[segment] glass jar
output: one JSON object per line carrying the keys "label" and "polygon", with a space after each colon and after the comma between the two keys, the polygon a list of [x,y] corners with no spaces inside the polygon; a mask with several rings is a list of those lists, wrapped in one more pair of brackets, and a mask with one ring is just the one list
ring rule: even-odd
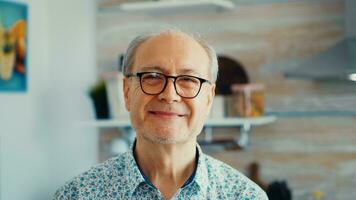
{"label": "glass jar", "polygon": [[263,116],[264,114],[265,99],[264,96],[264,84],[253,83],[251,84],[232,84],[231,86],[231,90],[233,93],[231,102],[228,110],[229,116],[240,117],[256,117]]}

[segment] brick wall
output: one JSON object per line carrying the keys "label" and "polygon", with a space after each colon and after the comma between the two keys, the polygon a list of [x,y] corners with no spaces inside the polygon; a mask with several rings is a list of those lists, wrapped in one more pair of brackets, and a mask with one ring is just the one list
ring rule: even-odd
{"label": "brick wall", "polygon": [[[292,188],[294,199],[307,199],[311,198],[313,191],[322,191],[325,195],[325,199],[354,199],[356,183],[356,118],[351,116],[335,116],[333,111],[347,112],[351,111],[356,112],[356,89],[355,84],[317,82],[305,80],[288,80],[283,77],[283,71],[293,67],[298,63],[326,49],[345,36],[344,1],[340,0],[309,0],[284,2],[278,1],[264,1],[272,3],[249,3],[245,1],[232,10],[224,11],[165,13],[125,13],[102,9],[98,11],[97,20],[97,43],[98,65],[99,71],[107,71],[116,68],[118,55],[124,52],[130,40],[138,34],[168,27],[175,27],[192,32],[198,32],[214,46],[219,54],[223,54],[236,59],[244,65],[253,83],[260,82],[265,83],[267,100],[266,111],[276,113],[300,112],[297,117],[286,117],[282,114],[275,123],[262,127],[257,127],[251,131],[251,144],[246,151],[235,151],[213,152],[212,155],[223,160],[244,172],[247,165],[253,161],[258,161],[261,165],[262,178],[267,182],[278,179],[286,179]],[[308,111],[321,112],[332,114],[331,116],[311,116],[307,114],[302,114]]]}

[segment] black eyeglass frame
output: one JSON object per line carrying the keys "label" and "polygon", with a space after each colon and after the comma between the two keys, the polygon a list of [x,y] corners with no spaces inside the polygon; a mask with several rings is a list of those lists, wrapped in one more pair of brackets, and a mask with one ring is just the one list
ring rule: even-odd
{"label": "black eyeglass frame", "polygon": [[[158,95],[162,93],[165,90],[168,83],[168,79],[170,78],[173,79],[174,89],[175,87],[176,94],[183,98],[192,99],[196,97],[199,94],[203,83],[208,82],[206,83],[212,84],[210,81],[202,78],[190,75],[189,75],[169,76],[159,72],[138,72],[134,73],[129,73],[124,76],[129,77],[139,77],[140,81],[140,85],[141,89],[145,94],[150,95]],[[179,94],[177,90],[176,84],[176,80],[182,77],[190,77],[198,79],[200,81],[200,85],[198,90],[194,97],[186,97]],[[160,92],[154,93],[148,93],[145,91],[144,90],[142,84],[142,76],[146,74],[153,74],[151,73],[162,75],[164,78],[165,76],[165,84]]]}

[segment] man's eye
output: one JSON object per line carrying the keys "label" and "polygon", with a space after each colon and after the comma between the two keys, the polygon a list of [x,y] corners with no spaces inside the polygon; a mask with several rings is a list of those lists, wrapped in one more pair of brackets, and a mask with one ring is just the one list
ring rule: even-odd
{"label": "man's eye", "polygon": [[181,77],[179,80],[183,82],[190,83],[197,83],[200,81],[198,79],[190,77]]}
{"label": "man's eye", "polygon": [[147,74],[143,77],[146,78],[151,79],[155,79],[160,78],[157,74]]}
{"label": "man's eye", "polygon": [[162,76],[161,76],[158,74],[147,74],[143,76],[143,79],[146,80],[159,80],[163,79]]}

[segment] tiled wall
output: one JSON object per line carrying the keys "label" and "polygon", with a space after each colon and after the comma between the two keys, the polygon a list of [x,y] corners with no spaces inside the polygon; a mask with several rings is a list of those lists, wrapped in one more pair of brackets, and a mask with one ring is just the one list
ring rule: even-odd
{"label": "tiled wall", "polygon": [[302,200],[311,199],[313,192],[321,191],[327,200],[351,200],[355,198],[356,194],[354,189],[356,185],[356,117],[311,117],[289,118],[280,118],[273,124],[252,129],[250,146],[245,151],[229,151],[210,153],[214,156],[245,172],[248,165],[252,162],[257,161],[261,166],[261,171],[262,179],[267,183],[277,180],[286,180],[292,189],[294,199]]}
{"label": "tiled wall", "polygon": [[311,116],[303,113],[307,111],[334,113],[327,111],[356,112],[356,89],[355,84],[318,82],[302,80],[288,80],[283,77],[283,71],[331,46],[345,36],[344,1],[340,0],[303,0],[299,1],[252,1],[256,3],[245,1],[235,1],[240,2],[235,9],[227,11],[189,12],[183,12],[170,13],[157,11],[153,13],[125,13],[107,9],[99,9],[97,17],[97,41],[98,67],[100,72],[117,68],[118,55],[123,53],[129,42],[137,34],[169,27],[175,27],[192,32],[198,32],[215,47],[218,53],[227,55],[240,61],[246,68],[252,82],[263,82],[266,86],[267,104],[266,111],[281,113],[299,111],[298,117],[279,117],[275,123],[262,127],[257,127],[251,131],[252,138],[250,147],[245,151],[216,152],[212,154],[243,171],[249,162],[256,160],[262,164],[262,176],[267,182],[277,179],[287,179],[293,190],[294,199],[308,199],[313,191],[320,190],[326,194],[325,199],[353,199],[356,195],[353,188],[356,188],[356,165],[356,118],[349,116]]}
{"label": "tiled wall", "polygon": [[[291,68],[302,61],[333,45],[345,36],[344,2],[340,0],[317,0],[313,1],[292,1],[288,3],[242,3],[237,5],[235,9],[222,11],[173,12],[173,15],[163,11],[147,12],[124,12],[111,9],[99,9],[97,20],[98,30],[98,65],[100,70],[108,70],[118,67],[118,55],[124,52],[130,40],[138,34],[170,27],[174,27],[192,32],[198,32],[214,46],[219,54],[224,54],[238,60],[244,65],[253,82],[263,82],[266,86],[268,111],[287,111],[302,110],[306,107],[314,107],[316,101],[318,105],[317,109],[330,110],[328,102],[333,102],[336,97],[338,102],[343,102],[339,105],[344,106],[341,110],[349,110],[351,106],[346,106],[345,102],[356,100],[355,96],[351,94],[356,92],[354,85],[341,84],[321,85],[312,81],[286,80],[283,76],[283,71]],[[352,110],[356,112],[356,105]]]}

